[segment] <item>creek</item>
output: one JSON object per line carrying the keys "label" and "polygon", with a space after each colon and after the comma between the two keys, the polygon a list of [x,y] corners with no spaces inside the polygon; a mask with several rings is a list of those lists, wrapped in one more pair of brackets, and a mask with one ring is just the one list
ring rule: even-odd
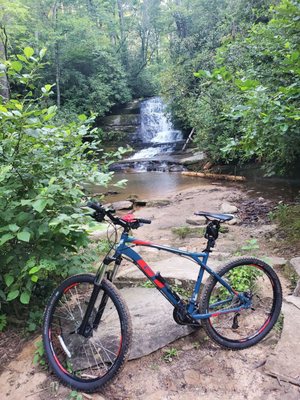
{"label": "creek", "polygon": [[[179,172],[184,168],[178,163],[178,159],[183,156],[181,150],[184,142],[182,132],[174,128],[170,116],[166,110],[166,106],[160,97],[154,97],[140,102],[140,123],[136,130],[136,134],[142,144],[142,148],[125,160],[114,166],[115,173],[114,182],[124,179],[128,180],[126,188],[121,189],[111,186],[106,190],[114,194],[108,194],[105,201],[114,201],[123,200],[130,196],[135,195],[142,199],[162,198],[185,189],[199,187],[212,183],[216,185],[238,185],[251,194],[277,201],[294,201],[299,194],[300,182],[284,179],[264,179],[259,172],[252,168],[250,171],[239,171],[247,176],[247,181],[239,184],[233,183],[216,182],[201,178],[184,176]],[[94,193],[103,193],[103,188],[95,187]]]}

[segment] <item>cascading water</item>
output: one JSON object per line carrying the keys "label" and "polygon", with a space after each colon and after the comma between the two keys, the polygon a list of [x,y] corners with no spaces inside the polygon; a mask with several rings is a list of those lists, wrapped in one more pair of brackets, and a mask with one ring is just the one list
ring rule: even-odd
{"label": "cascading water", "polygon": [[164,154],[172,153],[176,147],[183,139],[181,131],[175,130],[168,114],[166,111],[166,106],[159,97],[154,97],[141,103],[141,117],[140,136],[145,146],[145,148],[134,154],[130,159],[133,160],[146,160]]}

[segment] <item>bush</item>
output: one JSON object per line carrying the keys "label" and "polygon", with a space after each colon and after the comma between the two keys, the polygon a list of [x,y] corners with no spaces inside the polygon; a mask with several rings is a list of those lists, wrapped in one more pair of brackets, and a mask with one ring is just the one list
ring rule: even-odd
{"label": "bush", "polygon": [[[91,160],[91,143],[83,142],[84,136],[88,133],[90,120],[81,115],[78,121],[59,126],[51,123],[56,113],[56,106],[45,106],[51,93],[52,85],[46,85],[39,91],[33,85],[34,77],[39,67],[41,57],[33,58],[33,49],[28,48],[14,61],[9,61],[7,66],[10,79],[14,84],[22,87],[22,97],[16,96],[4,104],[0,97],[0,183],[0,297],[4,305],[0,313],[12,312],[11,302],[17,315],[36,295],[41,302],[45,297],[45,293],[51,282],[90,266],[94,258],[92,253],[81,251],[88,245],[87,220],[79,206],[85,194],[84,187],[86,183],[104,185],[111,179],[111,173],[99,172],[97,164]],[[38,98],[33,98],[33,92],[40,93]],[[0,328],[5,324],[5,319],[1,319]]]}

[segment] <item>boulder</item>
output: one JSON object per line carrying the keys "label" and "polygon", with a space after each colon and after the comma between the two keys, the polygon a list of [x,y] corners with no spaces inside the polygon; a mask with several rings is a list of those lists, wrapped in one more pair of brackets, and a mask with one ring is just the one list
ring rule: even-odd
{"label": "boulder", "polygon": [[166,206],[171,204],[171,201],[166,199],[158,199],[156,200],[152,200],[148,202],[147,201],[147,206],[152,207],[161,207]]}
{"label": "boulder", "polygon": [[187,217],[186,222],[187,224],[192,225],[201,226],[206,225],[206,218],[202,216],[193,216],[188,218]]}
{"label": "boulder", "polygon": [[231,203],[225,202],[223,204],[222,202],[221,208],[221,212],[227,214],[233,214],[238,212],[238,208],[236,206],[229,204]]}
{"label": "boulder", "polygon": [[234,217],[234,218],[229,221],[226,222],[227,225],[235,225],[241,221],[239,219]]}
{"label": "boulder", "polygon": [[198,153],[194,153],[192,156],[181,159],[180,162],[183,165],[190,165],[198,163],[202,161],[206,158],[206,156],[204,152],[196,152]]}
{"label": "boulder", "polygon": [[[126,200],[124,201],[120,201],[111,203],[111,207],[113,207],[116,211],[121,210],[131,210],[133,207],[133,203],[130,201]],[[106,204],[105,206],[107,206]]]}
{"label": "boulder", "polygon": [[292,259],[291,259],[289,263],[290,265],[298,276],[298,281],[295,289],[293,293],[294,296],[300,297],[300,257],[296,257]]}

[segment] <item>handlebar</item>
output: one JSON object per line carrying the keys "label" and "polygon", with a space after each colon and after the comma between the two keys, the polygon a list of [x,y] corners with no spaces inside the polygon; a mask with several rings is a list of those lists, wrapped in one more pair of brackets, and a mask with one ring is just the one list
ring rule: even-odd
{"label": "handlebar", "polygon": [[101,204],[93,202],[89,202],[88,201],[87,206],[91,208],[95,211],[92,216],[96,221],[101,222],[104,220],[105,216],[107,216],[115,225],[119,225],[123,227],[124,229],[128,231],[131,229],[135,229],[139,228],[142,224],[151,224],[151,220],[140,218],[136,218],[132,216],[129,217],[129,216],[121,218],[113,215],[116,211],[113,209],[105,209]]}

